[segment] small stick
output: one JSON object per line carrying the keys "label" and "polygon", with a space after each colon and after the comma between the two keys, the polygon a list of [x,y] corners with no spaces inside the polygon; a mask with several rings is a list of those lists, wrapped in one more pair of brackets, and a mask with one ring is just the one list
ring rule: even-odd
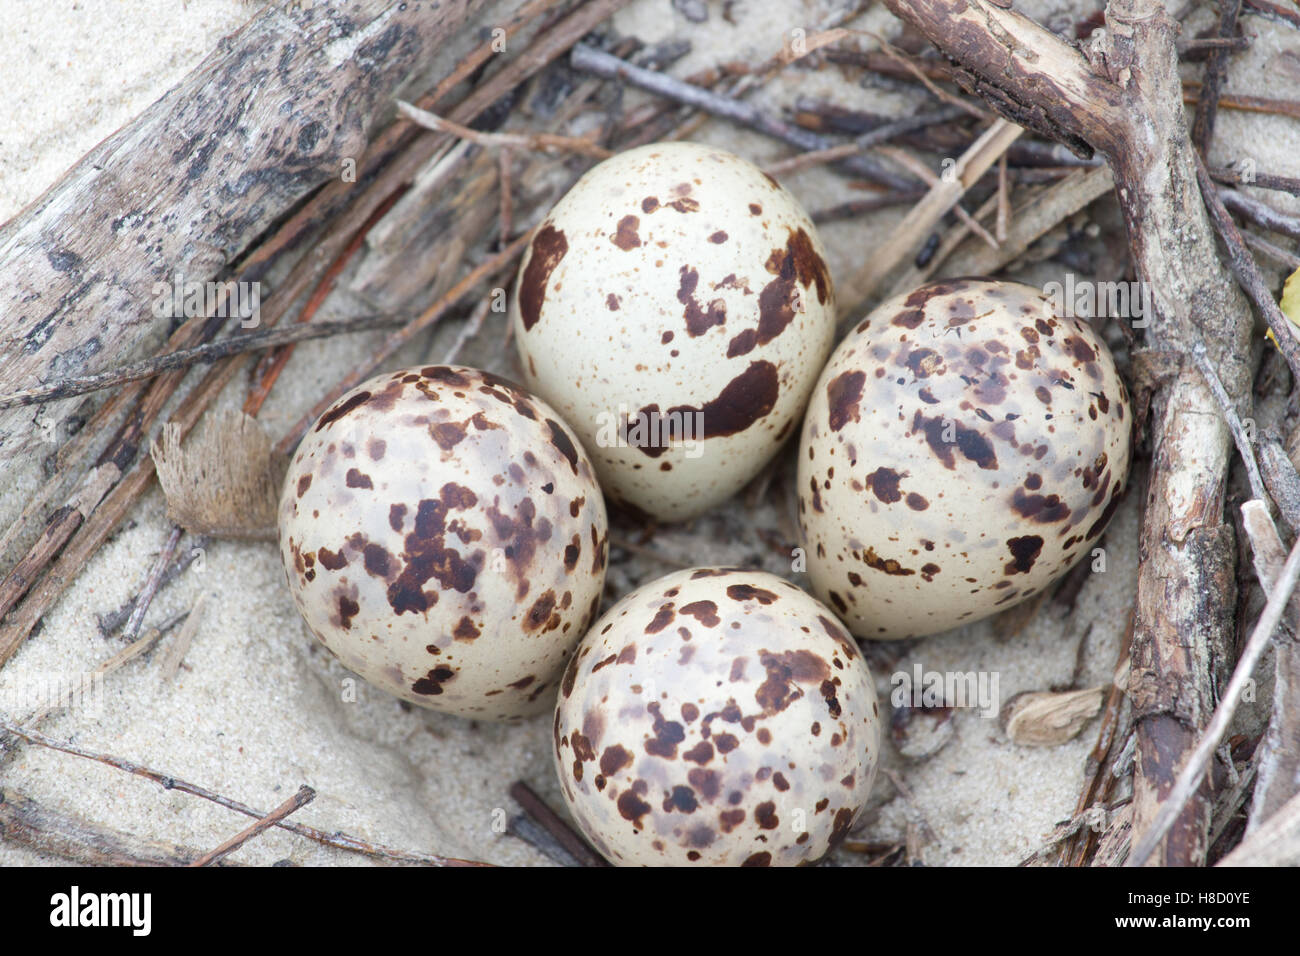
{"label": "small stick", "polygon": [[1284,23],[1292,27],[1300,28],[1300,11],[1275,4],[1269,0],[1245,0],[1246,6],[1250,8],[1249,12],[1277,22]]}
{"label": "small stick", "polygon": [[927,113],[902,118],[885,123],[857,137],[854,141],[861,149],[867,149],[892,140],[898,137],[943,123],[956,121],[965,111],[961,106],[948,105]]}
{"label": "small stick", "polygon": [[1236,185],[1247,185],[1269,190],[1287,192],[1295,196],[1300,196],[1300,178],[1295,178],[1260,172],[1252,173],[1249,179],[1245,178],[1245,174],[1239,170],[1229,167],[1216,167],[1209,170],[1211,177],[1219,182]]}
{"label": "small stick", "polygon": [[[207,547],[208,539],[205,535],[192,539],[189,549],[164,573],[159,585],[160,590],[168,586],[188,569],[200,552]],[[135,599],[131,598],[114,611],[98,616],[98,628],[101,635],[107,638],[124,626],[134,607]]]}
{"label": "small stick", "polygon": [[[392,193],[375,208],[356,231],[347,245],[335,258],[318,282],[310,297],[297,317],[296,322],[301,325],[310,322],[333,290],[339,276],[364,243],[367,236],[374,227],[407,191],[409,187],[405,184]],[[244,413],[252,417],[257,416],[294,351],[292,343],[279,348],[272,354],[264,356],[254,374],[255,384],[250,389],[243,407]]]}
{"label": "small stick", "polygon": [[[896,277],[887,294],[893,296],[913,289],[926,281],[943,267],[946,272],[952,271],[943,265],[966,240],[971,234],[971,230],[963,223],[959,223],[944,235],[938,247],[923,267],[918,267],[915,262],[910,263],[900,276]],[[997,194],[987,199],[974,213],[974,219],[978,221],[986,218],[995,210],[997,203]],[[986,245],[980,245],[979,249],[984,252],[990,251]]]}
{"label": "small stick", "polygon": [[[882,154],[890,157],[916,175],[931,188],[940,187],[943,181],[919,160],[903,150],[881,146],[878,151]],[[994,249],[998,247],[998,241],[972,217],[959,202],[953,205],[952,210],[966,227],[971,232],[978,236]],[[999,159],[1005,161],[1005,153]]]}
{"label": "small stick", "polygon": [[1292,271],[1300,270],[1300,256],[1287,251],[1272,243],[1250,232],[1241,232],[1242,238],[1247,245],[1289,268]]}
{"label": "small stick", "polygon": [[[159,625],[148,629],[142,636],[101,663],[88,675],[89,681],[102,687],[102,678],[114,672],[152,648],[159,640],[179,623],[187,618],[187,612],[182,612],[173,616]],[[34,728],[53,712],[67,706],[67,702],[59,701],[47,705],[39,710],[34,712],[22,721],[23,725],[29,728]]]}
{"label": "small stick", "polygon": [[510,795],[538,825],[542,826],[581,865],[589,867],[605,867],[609,865],[566,821],[557,814],[524,781],[516,781],[509,789]]}
{"label": "small stick", "polygon": [[[485,38],[483,43],[471,52],[425,97],[419,102],[431,109],[460,83],[468,79],[476,70],[498,54],[496,36]],[[502,40],[506,42],[526,24],[551,9],[562,5],[563,0],[534,0],[519,9],[510,22],[503,27]],[[544,21],[538,30],[544,30],[547,25]]]}
{"label": "small stick", "polygon": [[1249,49],[1251,45],[1251,38],[1243,36],[1237,37],[1215,37],[1195,38],[1178,41],[1177,48],[1180,56],[1191,59],[1200,54],[1218,50],[1225,50],[1235,52]]}
{"label": "small stick", "polygon": [[957,204],[967,189],[989,169],[997,159],[1024,131],[1021,127],[999,118],[986,129],[957,160],[953,170],[954,175],[932,186],[925,196],[916,204],[896,229],[891,241],[846,282],[841,317],[859,317],[866,313],[865,304],[873,298],[881,282],[912,254],[943,216]]}
{"label": "small stick", "polygon": [[1266,501],[1270,498],[1264,484],[1249,439],[1246,435],[1240,418],[1232,402],[1217,373],[1210,362],[1204,342],[1197,340],[1192,349],[1193,358],[1220,406],[1246,468],[1247,474],[1254,498]]}
{"label": "small stick", "polygon": [[1007,239],[997,251],[973,242],[966,248],[955,251],[944,273],[951,275],[992,275],[1025,252],[1032,243],[1059,223],[1085,207],[1099,197],[1113,191],[1113,178],[1107,166],[1076,170],[1060,181],[1035,193],[1015,208]]}
{"label": "small stick", "polygon": [[775,176],[781,175],[819,163],[838,161],[888,142],[900,136],[944,122],[949,122],[965,114],[963,109],[953,106],[946,106],[935,111],[921,115],[905,117],[885,123],[855,138],[852,142],[829,147],[825,149],[801,154],[775,163],[765,168],[768,173]]}
{"label": "small stick", "polygon": [[285,328],[276,328],[235,335],[191,348],[180,349],[102,372],[84,376],[73,377],[0,397],[0,409],[48,402],[75,396],[153,377],[167,371],[249,352],[269,349],[290,343],[342,334],[353,334],[401,325],[407,319],[398,315],[380,313],[342,321],[313,323]]}
{"label": "small stick", "polygon": [[1219,745],[1258,662],[1282,618],[1300,576],[1300,540],[1292,549],[1282,570],[1281,576],[1249,638],[1226,689],[1205,732],[1161,806],[1151,825],[1134,846],[1126,865],[1138,867],[1146,863],[1200,783],[1210,760]]}
{"label": "small stick", "polygon": [[[1221,87],[1229,55],[1233,51],[1226,49],[1213,49],[1207,59],[1201,95],[1198,99],[1193,127],[1191,132],[1192,140],[1202,155],[1207,155],[1213,135]],[[1241,7],[1242,0],[1220,0],[1219,39],[1233,40]]]}
{"label": "small stick", "polygon": [[468,273],[439,299],[414,320],[388,336],[378,349],[339,382],[307,413],[292,426],[278,445],[276,450],[287,455],[296,446],[302,434],[344,393],[359,384],[396,351],[411,341],[414,337],[440,320],[447,311],[481,282],[496,274],[514,261],[521,253],[532,237],[531,229],[519,237],[498,254],[486,260]]}
{"label": "small stick", "polygon": [[[569,60],[574,69],[614,80],[621,80],[652,93],[730,120],[807,151],[821,151],[834,145],[832,141],[817,134],[769,116],[753,104],[711,91],[658,72],[641,68],[586,44],[578,43],[573,48]],[[886,169],[870,157],[859,155],[842,161],[842,168],[895,190],[905,191],[915,188],[915,183]]]}
{"label": "small stick", "polygon": [[[1265,97],[1220,93],[1218,102],[1219,108],[1227,108],[1250,112],[1256,112],[1300,118],[1300,101]],[[1190,82],[1184,84],[1183,100],[1185,104],[1196,104],[1199,99],[1200,83]]]}
{"label": "small stick", "polygon": [[269,814],[188,865],[196,868],[212,865],[230,854],[254,837],[273,826],[313,800],[317,794],[310,786],[302,785],[295,794]]}
{"label": "small stick", "polygon": [[995,237],[997,241],[995,247],[1006,241],[1010,216],[1010,189],[1008,179],[1008,164],[1007,157],[1005,153],[999,158],[998,167],[997,211],[995,225]]}
{"label": "small stick", "polygon": [[[264,818],[267,814],[215,792],[181,779],[112,755],[95,752],[51,738],[37,732],[16,727],[0,718],[0,730],[42,747],[97,762],[152,781],[169,790],[175,790],[204,799],[254,819]],[[483,863],[402,850],[371,843],[340,832],[328,833],[313,827],[281,819],[273,825],[325,845],[393,862],[437,866],[489,866]]]}
{"label": "small stick", "polygon": [[209,594],[205,591],[197,599],[188,613],[181,631],[170,645],[161,669],[163,682],[170,682],[175,679],[197,631],[201,618],[201,614]]}
{"label": "small stick", "polygon": [[1199,155],[1194,155],[1197,166],[1197,176],[1200,189],[1212,222],[1227,247],[1231,268],[1242,288],[1266,321],[1293,374],[1300,374],[1300,341],[1291,322],[1281,311],[1248,250],[1244,247],[1240,233],[1220,198]]}
{"label": "small stick", "polygon": [[924,191],[911,191],[904,193],[891,193],[851,200],[812,213],[811,218],[818,225],[857,217],[876,210],[915,202],[924,195]]}
{"label": "small stick", "polygon": [[858,154],[862,151],[856,142],[849,142],[828,147],[824,149],[806,152],[763,166],[764,172],[774,177],[785,176],[806,168],[826,163],[838,162]]}
{"label": "small stick", "polygon": [[1261,227],[1294,238],[1300,238],[1300,217],[1286,214],[1261,201],[1236,190],[1228,189],[1219,189],[1219,195],[1225,207]]}
{"label": "small stick", "polygon": [[453,365],[465,343],[478,334],[483,325],[491,305],[491,298],[485,298],[475,309],[469,319],[465,321],[457,337],[443,359],[441,364],[448,365]]}
{"label": "small stick", "polygon": [[507,133],[478,131],[419,108],[405,101],[397,100],[397,108],[401,114],[424,128],[449,134],[480,146],[505,149],[558,150],[573,152],[599,159],[605,159],[613,155],[611,151],[589,140],[547,133]]}
{"label": "small stick", "polygon": [[177,545],[183,533],[183,529],[178,526],[173,526],[147,578],[121,636],[126,642],[133,642],[138,635],[149,607],[158,590],[164,573],[171,560]]}
{"label": "small stick", "polygon": [[891,59],[898,63],[933,95],[944,102],[959,108],[980,120],[988,122],[996,118],[987,111],[938,87],[920,67],[877,34],[870,34],[880,43],[882,51]]}
{"label": "small stick", "polygon": [[499,150],[498,157],[499,197],[500,201],[499,210],[499,244],[503,247],[508,243],[513,226],[512,168],[514,156],[513,151],[507,148]]}

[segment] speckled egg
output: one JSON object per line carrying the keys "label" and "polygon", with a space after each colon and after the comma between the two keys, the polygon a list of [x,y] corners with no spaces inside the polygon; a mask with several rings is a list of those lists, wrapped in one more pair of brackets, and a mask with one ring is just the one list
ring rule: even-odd
{"label": "speckled egg", "polygon": [[762,468],[792,431],[834,341],[835,303],[823,248],[809,217],[785,189],[750,163],[720,149],[692,143],[659,143],[623,152],[588,171],[541,223],[523,259],[510,309],[526,384],[554,405],[582,437],[609,498],[663,521],[680,521],[700,513],[738,491]]}
{"label": "speckled egg", "polygon": [[737,569],[701,568],[670,574],[625,596],[594,625],[565,670],[554,725],[556,764],[567,805],[586,837],[611,862],[627,865],[794,865],[818,860],[847,834],[866,802],[875,777],[880,744],[878,705],[870,673],[856,644],[826,607],[789,582],[770,574]]}
{"label": "speckled egg", "polygon": [[1049,298],[1033,286],[967,277],[932,283],[881,304],[846,337],[825,368],[811,398],[799,450],[799,519],[815,593],[830,604],[858,637],[893,639],[932,634],[984,617],[1035,595],[1093,550],[1119,502],[1130,462],[1131,415],[1128,394],[1106,346],[1085,320],[1056,316]]}
{"label": "speckled egg", "polygon": [[348,393],[321,416],[298,447],[287,474],[279,511],[280,548],[292,596],[309,629],[342,663],[374,685],[416,705],[469,717],[508,720],[544,712],[551,704],[566,658],[599,609],[608,550],[605,506],[591,466],[575,436],[551,408],[512,383],[470,367],[432,366],[382,374]]}

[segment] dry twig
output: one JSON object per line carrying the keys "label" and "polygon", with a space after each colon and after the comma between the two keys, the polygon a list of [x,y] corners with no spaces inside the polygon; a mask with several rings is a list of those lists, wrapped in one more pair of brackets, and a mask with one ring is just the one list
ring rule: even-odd
{"label": "dry twig", "polygon": [[269,814],[228,840],[189,864],[192,868],[212,865],[223,859],[254,837],[275,825],[313,800],[317,793],[310,787],[303,784],[296,793]]}
{"label": "dry twig", "polygon": [[[97,762],[152,781],[169,790],[175,790],[195,796],[255,819],[265,818],[267,814],[220,794],[184,780],[112,755],[96,752],[54,739],[34,731],[16,727],[0,719],[0,731],[16,736],[36,745]],[[358,853],[388,862],[434,866],[484,866],[489,864],[396,849],[373,843],[339,832],[330,833],[288,820],[278,820],[274,825],[327,846]]]}

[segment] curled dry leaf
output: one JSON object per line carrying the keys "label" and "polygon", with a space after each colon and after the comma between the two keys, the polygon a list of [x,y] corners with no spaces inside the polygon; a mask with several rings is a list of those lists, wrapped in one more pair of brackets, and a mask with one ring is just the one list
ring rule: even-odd
{"label": "curled dry leaf", "polygon": [[168,517],[191,533],[229,538],[274,539],[276,535],[276,514],[281,481],[286,465],[284,457],[275,451],[271,440],[257,420],[235,410],[212,419],[182,447],[179,427],[168,423],[150,448],[166,499]]}
{"label": "curled dry leaf", "polygon": [[1106,687],[1099,686],[1083,690],[1059,692],[1026,692],[1013,696],[1004,707],[1000,716],[1005,733],[1012,742],[1028,746],[1055,746],[1072,739],[1100,709]]}

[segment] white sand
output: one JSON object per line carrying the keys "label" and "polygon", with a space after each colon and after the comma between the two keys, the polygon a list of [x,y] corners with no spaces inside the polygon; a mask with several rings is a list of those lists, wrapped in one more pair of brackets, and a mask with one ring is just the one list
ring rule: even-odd
{"label": "white sand", "polygon": [[[413,710],[359,683],[355,704],[342,700],[348,674],[310,641],[288,597],[273,546],[220,542],[154,602],[147,623],[157,623],[210,595],[202,625],[175,684],[161,681],[161,651],[131,663],[107,681],[101,709],[76,709],[43,722],[44,733],[144,763],[269,811],[305,782],[319,793],[298,819],[397,846],[508,864],[547,864],[544,854],[493,827],[501,815],[518,813],[505,788],[521,777],[556,802],[546,717],[515,728],[473,723]],[[0,220],[15,213],[94,145],[176,83],[207,50],[254,11],[236,0],[154,0],[9,0],[5,36],[20,53],[0,63],[0,82],[14,106],[0,115]],[[1016,864],[1073,808],[1096,722],[1066,746],[1031,749],[1009,745],[994,721],[963,711],[947,748],[925,762],[905,762],[889,749],[886,765],[903,774],[934,837],[922,854],[928,864]],[[1068,619],[1047,607],[1016,637],[1000,641],[990,622],[915,644],[898,667],[998,673],[1002,697],[1069,681],[1079,640],[1089,633],[1082,686],[1108,683],[1135,588],[1137,508],[1131,495],[1106,536],[1108,570],[1090,579]],[[3,773],[4,782],[53,808],[147,837],[209,848],[246,826],[247,818],[104,767],[35,747],[24,747]],[[0,675],[0,698],[51,676],[80,674],[119,649],[98,635],[95,616],[134,596],[168,532],[160,493],[152,491]],[[762,59],[774,52],[791,26],[821,22],[823,4],[739,3],[743,27],[726,25],[714,3],[708,25],[689,27],[695,51],[672,69],[677,76],[723,59]],[[752,512],[736,505],[703,523],[706,535],[669,528],[652,546],[689,564],[763,562],[769,570],[789,573],[789,565],[743,530],[782,522],[769,505]],[[277,436],[347,369],[364,342],[351,339],[301,345],[261,419]],[[1223,110],[1220,115],[1216,162],[1248,152],[1267,171],[1300,176],[1297,123]],[[774,109],[803,93],[890,113],[903,113],[924,101],[863,88],[829,68],[821,73],[793,70],[756,97]],[[893,211],[824,229],[835,275],[854,269],[903,213]],[[260,837],[234,855],[239,862],[355,863],[363,860],[276,830]],[[1248,16],[1246,29],[1261,36],[1255,49],[1235,60],[1229,90],[1255,93],[1268,60],[1295,39],[1293,33]],[[686,32],[666,0],[641,0],[615,18],[616,27],[650,42]],[[863,840],[900,841],[909,809],[882,775]],[[41,480],[39,462],[5,464],[0,518],[6,525]],[[760,161],[789,154],[771,142],[714,122],[696,135]],[[817,169],[787,180],[809,209],[849,199],[842,179]],[[613,595],[670,568],[639,559],[612,570]],[[47,862],[24,849],[0,843],[0,865]],[[1062,2],[1025,4],[1036,17],[1097,6]],[[330,300],[328,318],[365,307],[344,294]],[[860,21],[868,29],[887,29],[889,18],[878,6]],[[513,357],[479,353],[481,362],[508,370]],[[890,675],[880,672],[877,689],[887,698]],[[243,397],[237,386],[222,401],[232,407]]]}

